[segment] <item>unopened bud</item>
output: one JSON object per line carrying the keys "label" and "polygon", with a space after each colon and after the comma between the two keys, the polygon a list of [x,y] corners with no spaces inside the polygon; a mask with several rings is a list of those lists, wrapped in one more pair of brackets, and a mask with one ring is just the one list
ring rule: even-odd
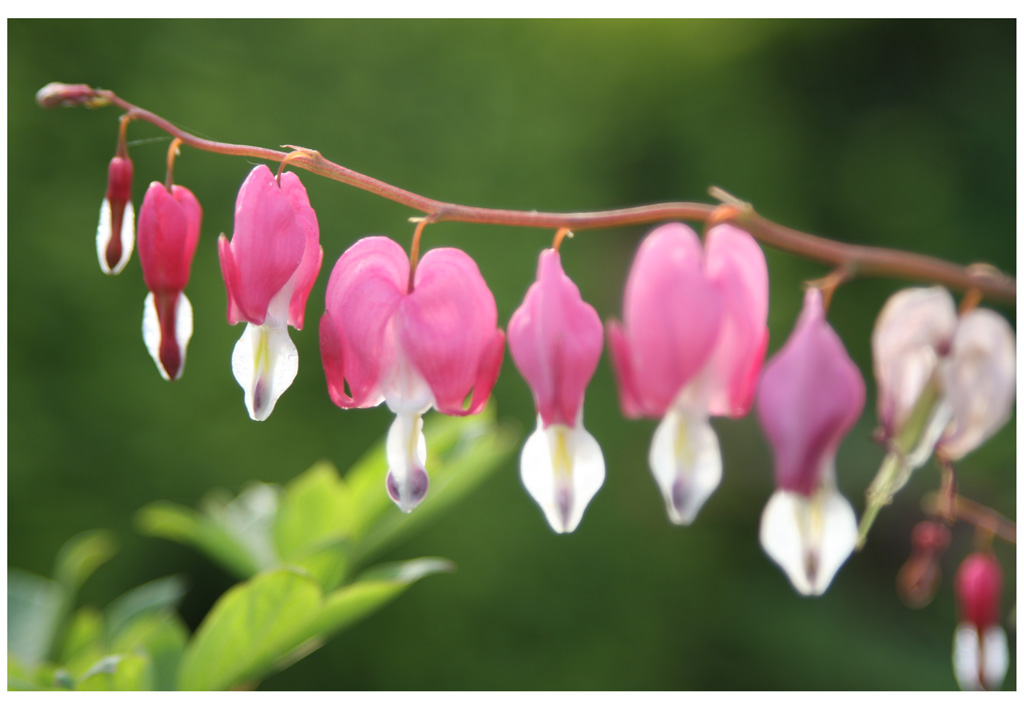
{"label": "unopened bud", "polygon": [[83,105],[96,106],[106,103],[106,99],[98,96],[97,91],[86,84],[66,84],[58,82],[52,82],[41,88],[36,95],[37,104],[45,108],[53,108],[63,106],[78,106]]}

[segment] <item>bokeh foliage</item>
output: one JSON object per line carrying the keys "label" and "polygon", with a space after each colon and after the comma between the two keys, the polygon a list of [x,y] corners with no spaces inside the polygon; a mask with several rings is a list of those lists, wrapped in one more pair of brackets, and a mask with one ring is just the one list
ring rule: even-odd
{"label": "bokeh foliage", "polygon": [[[674,199],[702,199],[708,185],[719,184],[783,224],[850,241],[913,249],[962,263],[982,261],[1015,271],[1015,26],[1010,21],[31,21],[8,21],[8,552],[10,565],[45,575],[62,542],[83,529],[110,527],[124,549],[85,584],[80,595],[99,606],[141,582],[182,571],[192,584],[181,611],[193,628],[233,579],[186,548],[140,536],[132,525],[135,512],[157,498],[190,506],[212,487],[240,490],[249,480],[283,483],[323,458],[347,468],[390,423],[387,411],[341,412],[327,398],[316,334],[329,268],[358,237],[381,234],[408,240],[410,210],[321,178],[304,178],[321,223],[325,267],[309,301],[306,330],[296,335],[301,372],[267,423],[249,422],[228,362],[242,327],[228,327],[214,237],[231,229],[235,192],[251,166],[245,160],[184,150],[175,173],[204,206],[203,230],[187,293],[195,308],[195,331],[182,381],[161,381],[139,337],[144,289],[136,257],[117,279],[100,274],[92,236],[116,136],[116,110],[42,112],[31,98],[49,80],[105,86],[203,136],[240,143],[306,145],[351,168],[439,199],[489,206],[547,210],[599,209]],[[437,554],[457,561],[459,573],[434,579],[265,684],[266,688],[369,689],[455,689],[954,688],[949,656],[956,611],[948,581],[970,545],[969,529],[958,526],[942,594],[923,612],[904,609],[893,589],[922,493],[937,485],[937,470],[927,466],[879,520],[866,549],[848,562],[822,600],[800,599],[757,546],[757,523],[772,486],[766,445],[753,420],[716,422],[724,457],[724,483],[690,529],[669,526],[645,459],[654,422],[622,420],[606,355],[587,395],[586,423],[605,451],[609,477],[573,536],[555,537],[523,490],[513,462],[449,515],[393,552],[398,559]],[[543,231],[447,224],[426,229],[426,245],[458,245],[478,260],[505,324],[533,277],[537,253],[552,237]],[[628,262],[645,228],[582,233],[563,247],[564,268],[603,317],[619,314]],[[1015,517],[1015,430],[1013,423],[961,465],[961,492]],[[871,387],[869,334],[875,315],[899,281],[867,279],[842,287],[829,315]],[[804,279],[822,276],[825,267],[769,249],[771,354],[781,345],[796,318]],[[839,486],[858,509],[883,453],[871,441],[874,397],[839,454]],[[499,418],[533,428],[531,396],[507,357],[495,394]],[[162,180],[166,140],[133,145],[136,204],[150,179]],[[1015,580],[1014,550],[998,548],[1008,580]],[[157,130],[133,124],[129,139],[160,138]]]}

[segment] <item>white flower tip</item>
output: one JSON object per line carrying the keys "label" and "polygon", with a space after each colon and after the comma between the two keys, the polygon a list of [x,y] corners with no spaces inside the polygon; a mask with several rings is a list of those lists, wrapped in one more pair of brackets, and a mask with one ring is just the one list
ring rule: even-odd
{"label": "white flower tip", "polygon": [[396,503],[403,512],[410,513],[425,499],[429,486],[429,478],[426,471],[419,467],[410,471],[408,475],[402,480],[395,476],[393,472],[389,470],[386,479],[386,486],[389,497]]}
{"label": "white flower tip", "polygon": [[958,684],[962,690],[996,690],[1001,687],[1009,666],[1009,652],[1006,634],[1002,627],[994,624],[983,630],[980,638],[977,627],[969,623],[961,623],[955,630],[953,649],[953,665]]}
{"label": "white flower tip", "polygon": [[605,466],[602,452],[597,442],[582,426],[581,421],[573,428],[557,423],[544,429],[539,417],[537,428],[525,443],[520,462],[521,479],[528,492],[540,507],[552,529],[558,534],[571,533],[578,527],[587,506],[605,481]]}
{"label": "white flower tip", "polygon": [[168,329],[172,334],[173,340],[165,340],[160,316],[156,309],[156,301],[153,293],[149,293],[145,299],[142,331],[144,342],[162,377],[166,380],[175,380],[180,378],[184,370],[187,347],[193,332],[193,313],[191,305],[184,293],[179,293],[172,314],[163,314],[165,319],[174,318],[168,325]]}
{"label": "white flower tip", "polygon": [[770,499],[762,515],[760,530],[761,545],[770,558],[784,570],[797,592],[807,596],[817,596],[823,594],[840,568],[855,548],[857,537],[857,524],[852,506],[831,485],[825,485],[809,497],[791,491],[777,490]]}
{"label": "white flower tip", "polygon": [[429,488],[429,478],[425,467],[426,451],[426,442],[422,431],[423,425],[422,416],[418,414],[398,414],[389,429],[386,441],[386,453],[389,470],[386,477],[386,489],[389,496],[403,512],[409,513],[423,501]]}
{"label": "white flower tip", "polygon": [[669,411],[657,428],[652,441],[649,457],[649,464],[662,493],[671,522],[678,525],[689,525],[694,521],[701,508],[718,486],[722,476],[721,457],[717,438],[705,415],[675,408]]}
{"label": "white flower tip", "polygon": [[132,202],[128,201],[125,205],[118,236],[113,234],[113,218],[112,209],[108,199],[104,198],[101,208],[96,237],[97,254],[101,270],[107,275],[117,275],[124,269],[133,251],[135,239],[135,217]]}
{"label": "white flower tip", "polygon": [[244,391],[244,401],[251,419],[263,422],[270,416],[278,399],[292,384],[297,374],[298,366],[298,352],[288,335],[286,323],[272,323],[268,320],[263,326],[248,323],[232,354],[232,369],[236,380]]}

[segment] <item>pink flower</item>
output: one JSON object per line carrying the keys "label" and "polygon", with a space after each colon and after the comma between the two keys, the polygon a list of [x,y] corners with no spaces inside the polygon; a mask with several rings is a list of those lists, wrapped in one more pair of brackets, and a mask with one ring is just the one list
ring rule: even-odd
{"label": "pink flower", "polygon": [[770,557],[786,572],[795,588],[803,595],[821,595],[854,548],[857,537],[857,525],[853,509],[835,487],[835,458],[840,442],[859,417],[864,405],[865,387],[861,376],[833,329],[827,324],[819,290],[807,290],[802,313],[790,338],[765,367],[758,395],[758,417],[774,452],[776,489],[763,512],[760,530],[761,544]]}
{"label": "pink flower", "polygon": [[537,430],[526,440],[521,459],[521,477],[526,488],[544,512],[551,527],[558,533],[572,532],[579,524],[586,506],[602,485],[605,475],[604,459],[598,443],[581,425],[584,391],[596,368],[602,349],[603,328],[597,312],[581,299],[578,288],[564,273],[558,252],[549,248],[540,254],[536,282],[530,287],[522,304],[511,317],[508,332],[509,347],[514,361],[533,392],[538,414]]}
{"label": "pink flower", "polygon": [[[321,351],[330,397],[341,408],[367,408],[384,402],[397,416],[387,435],[387,492],[403,511],[410,512],[427,494],[426,446],[422,431],[422,414],[432,407],[445,414],[460,416],[481,412],[498,376],[504,349],[504,333],[498,328],[495,302],[474,261],[460,249],[442,248],[429,251],[421,259],[410,285],[408,257],[398,244],[386,237],[367,237],[355,243],[339,259],[332,272],[326,292],[326,310],[320,322]],[[472,390],[472,399],[467,409],[462,404]]]}
{"label": "pink flower", "polygon": [[235,378],[244,391],[244,400],[251,419],[261,421],[269,417],[279,397],[293,382],[298,370],[298,353],[287,332],[287,325],[302,330],[306,302],[321,267],[323,251],[319,243],[318,221],[300,179],[292,172],[283,173],[278,181],[266,165],[258,165],[249,174],[241,187],[236,201],[234,234],[230,243],[223,234],[218,242],[221,267],[228,295],[228,322],[233,325],[245,321],[247,325],[232,354],[232,367]]}
{"label": "pink flower", "polygon": [[1007,321],[994,311],[978,308],[958,317],[951,294],[941,287],[903,289],[892,296],[880,312],[872,338],[875,374],[879,389],[878,408],[883,430],[910,470],[924,464],[937,447],[947,459],[957,460],[982,444],[1004,425],[1010,416],[1015,392],[1015,336]]}
{"label": "pink flower", "polygon": [[153,181],[147,190],[140,211],[138,225],[138,250],[145,282],[150,292],[144,304],[143,335],[145,343],[164,379],[175,380],[181,376],[184,367],[186,350],[193,328],[192,308],[183,291],[189,279],[191,263],[198,242],[202,212],[199,202],[189,190],[174,184],[169,191],[162,183]]}
{"label": "pink flower", "polygon": [[743,417],[751,406],[768,339],[766,324],[768,299],[767,269],[762,251],[750,235],[734,227],[722,224],[709,230],[704,251],[695,232],[683,224],[667,224],[653,230],[642,243],[627,279],[624,302],[624,325],[609,323],[609,341],[618,381],[621,405],[627,417],[662,417],[652,442],[648,461],[664,497],[671,521],[688,525],[721,481],[721,458],[717,438],[707,419],[711,416]]}
{"label": "pink flower", "polygon": [[132,161],[126,156],[113,158],[110,162],[108,170],[108,187],[101,208],[96,238],[99,262],[104,274],[117,274],[121,272],[130,258],[135,242],[135,218],[131,195],[133,168]]}
{"label": "pink flower", "polygon": [[1006,633],[999,624],[1001,594],[1003,581],[1001,567],[992,553],[974,553],[963,561],[957,573],[955,584],[961,620],[954,635],[953,664],[958,683],[963,690],[993,690],[1001,686],[1008,668],[1009,657]]}

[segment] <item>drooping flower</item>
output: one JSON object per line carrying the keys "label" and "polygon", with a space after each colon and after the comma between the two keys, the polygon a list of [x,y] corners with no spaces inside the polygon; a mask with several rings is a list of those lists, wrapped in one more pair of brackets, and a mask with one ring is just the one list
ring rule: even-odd
{"label": "drooping flower", "polygon": [[103,273],[116,275],[122,271],[130,258],[135,242],[135,216],[131,196],[133,169],[132,162],[125,152],[124,156],[115,156],[110,162],[108,169],[108,186],[101,208],[96,238],[98,259]]}
{"label": "drooping flower", "polygon": [[924,463],[937,446],[949,460],[958,460],[984,442],[1008,420],[1015,393],[1015,341],[1013,331],[1003,317],[988,309],[975,309],[958,318],[952,296],[942,287],[905,289],[893,295],[880,312],[872,338],[875,373],[879,388],[879,414],[884,434],[914,468]]}
{"label": "drooping flower", "polygon": [[765,366],[758,395],[757,414],[774,452],[774,472],[777,489],[765,507],[760,526],[760,543],[770,557],[785,571],[796,590],[805,595],[821,595],[856,545],[857,525],[852,505],[837,491],[835,480],[835,458],[841,440],[858,419],[864,406],[865,388],[862,376],[848,355],[840,339],[826,321],[820,292],[813,288],[806,293],[803,310],[789,340]]}
{"label": "drooping flower", "polygon": [[958,684],[963,690],[995,690],[1001,686],[1009,665],[1008,641],[1004,629],[999,625],[1002,584],[1002,572],[998,560],[990,553],[973,553],[963,561],[957,573],[955,584],[961,620],[955,631],[953,650],[953,665]]}
{"label": "drooping flower", "polygon": [[192,259],[198,242],[202,213],[199,202],[187,188],[174,184],[169,191],[162,183],[153,181],[147,190],[140,211],[138,225],[138,252],[145,282],[150,292],[144,304],[143,333],[144,341],[162,376],[169,380],[176,380],[181,376],[185,362],[186,349],[193,331],[193,318],[191,304],[183,292],[189,278]]}
{"label": "drooping flower", "polygon": [[584,391],[597,366],[603,343],[603,327],[595,309],[582,300],[578,288],[563,271],[559,253],[552,248],[540,254],[536,282],[531,285],[523,302],[509,321],[508,338],[512,358],[533,392],[538,414],[537,428],[525,443],[521,458],[521,478],[529,493],[540,506],[552,528],[559,533],[572,532],[578,526],[587,505],[602,485],[605,475],[604,459],[597,441],[583,428],[582,417]]}
{"label": "drooping flower", "polygon": [[240,190],[236,201],[234,233],[230,242],[222,234],[218,242],[221,267],[228,295],[227,321],[232,325],[245,321],[247,325],[232,354],[232,369],[236,380],[245,392],[244,400],[251,419],[261,421],[269,417],[279,397],[293,382],[298,370],[298,353],[287,332],[288,325],[302,330],[306,302],[321,267],[323,251],[320,246],[318,222],[300,178],[292,172],[284,172],[278,181],[266,165],[258,165],[249,173]]}
{"label": "drooping flower", "polygon": [[653,438],[648,461],[664,497],[670,519],[677,524],[689,524],[721,480],[721,458],[717,438],[709,423],[709,416],[743,417],[751,406],[768,339],[766,324],[768,297],[767,269],[762,251],[750,235],[734,227],[722,224],[709,230],[703,252],[696,232],[683,224],[669,224],[656,228],[645,238],[633,262],[626,285],[624,303],[624,325],[609,323],[609,340],[623,410],[627,417],[663,418]]}
{"label": "drooping flower", "polygon": [[[320,322],[321,351],[330,397],[341,408],[367,408],[384,402],[397,416],[387,435],[387,492],[403,511],[409,512],[425,498],[429,481],[426,469],[426,445],[422,430],[422,416],[431,406],[445,414],[459,416],[480,413],[498,376],[504,349],[504,333],[498,328],[496,304],[474,261],[459,249],[438,248],[424,254],[410,283],[410,262],[403,248],[387,237],[367,237],[355,243],[337,260],[326,291],[326,310]],[[472,390],[472,398],[467,409],[462,406]]]}

